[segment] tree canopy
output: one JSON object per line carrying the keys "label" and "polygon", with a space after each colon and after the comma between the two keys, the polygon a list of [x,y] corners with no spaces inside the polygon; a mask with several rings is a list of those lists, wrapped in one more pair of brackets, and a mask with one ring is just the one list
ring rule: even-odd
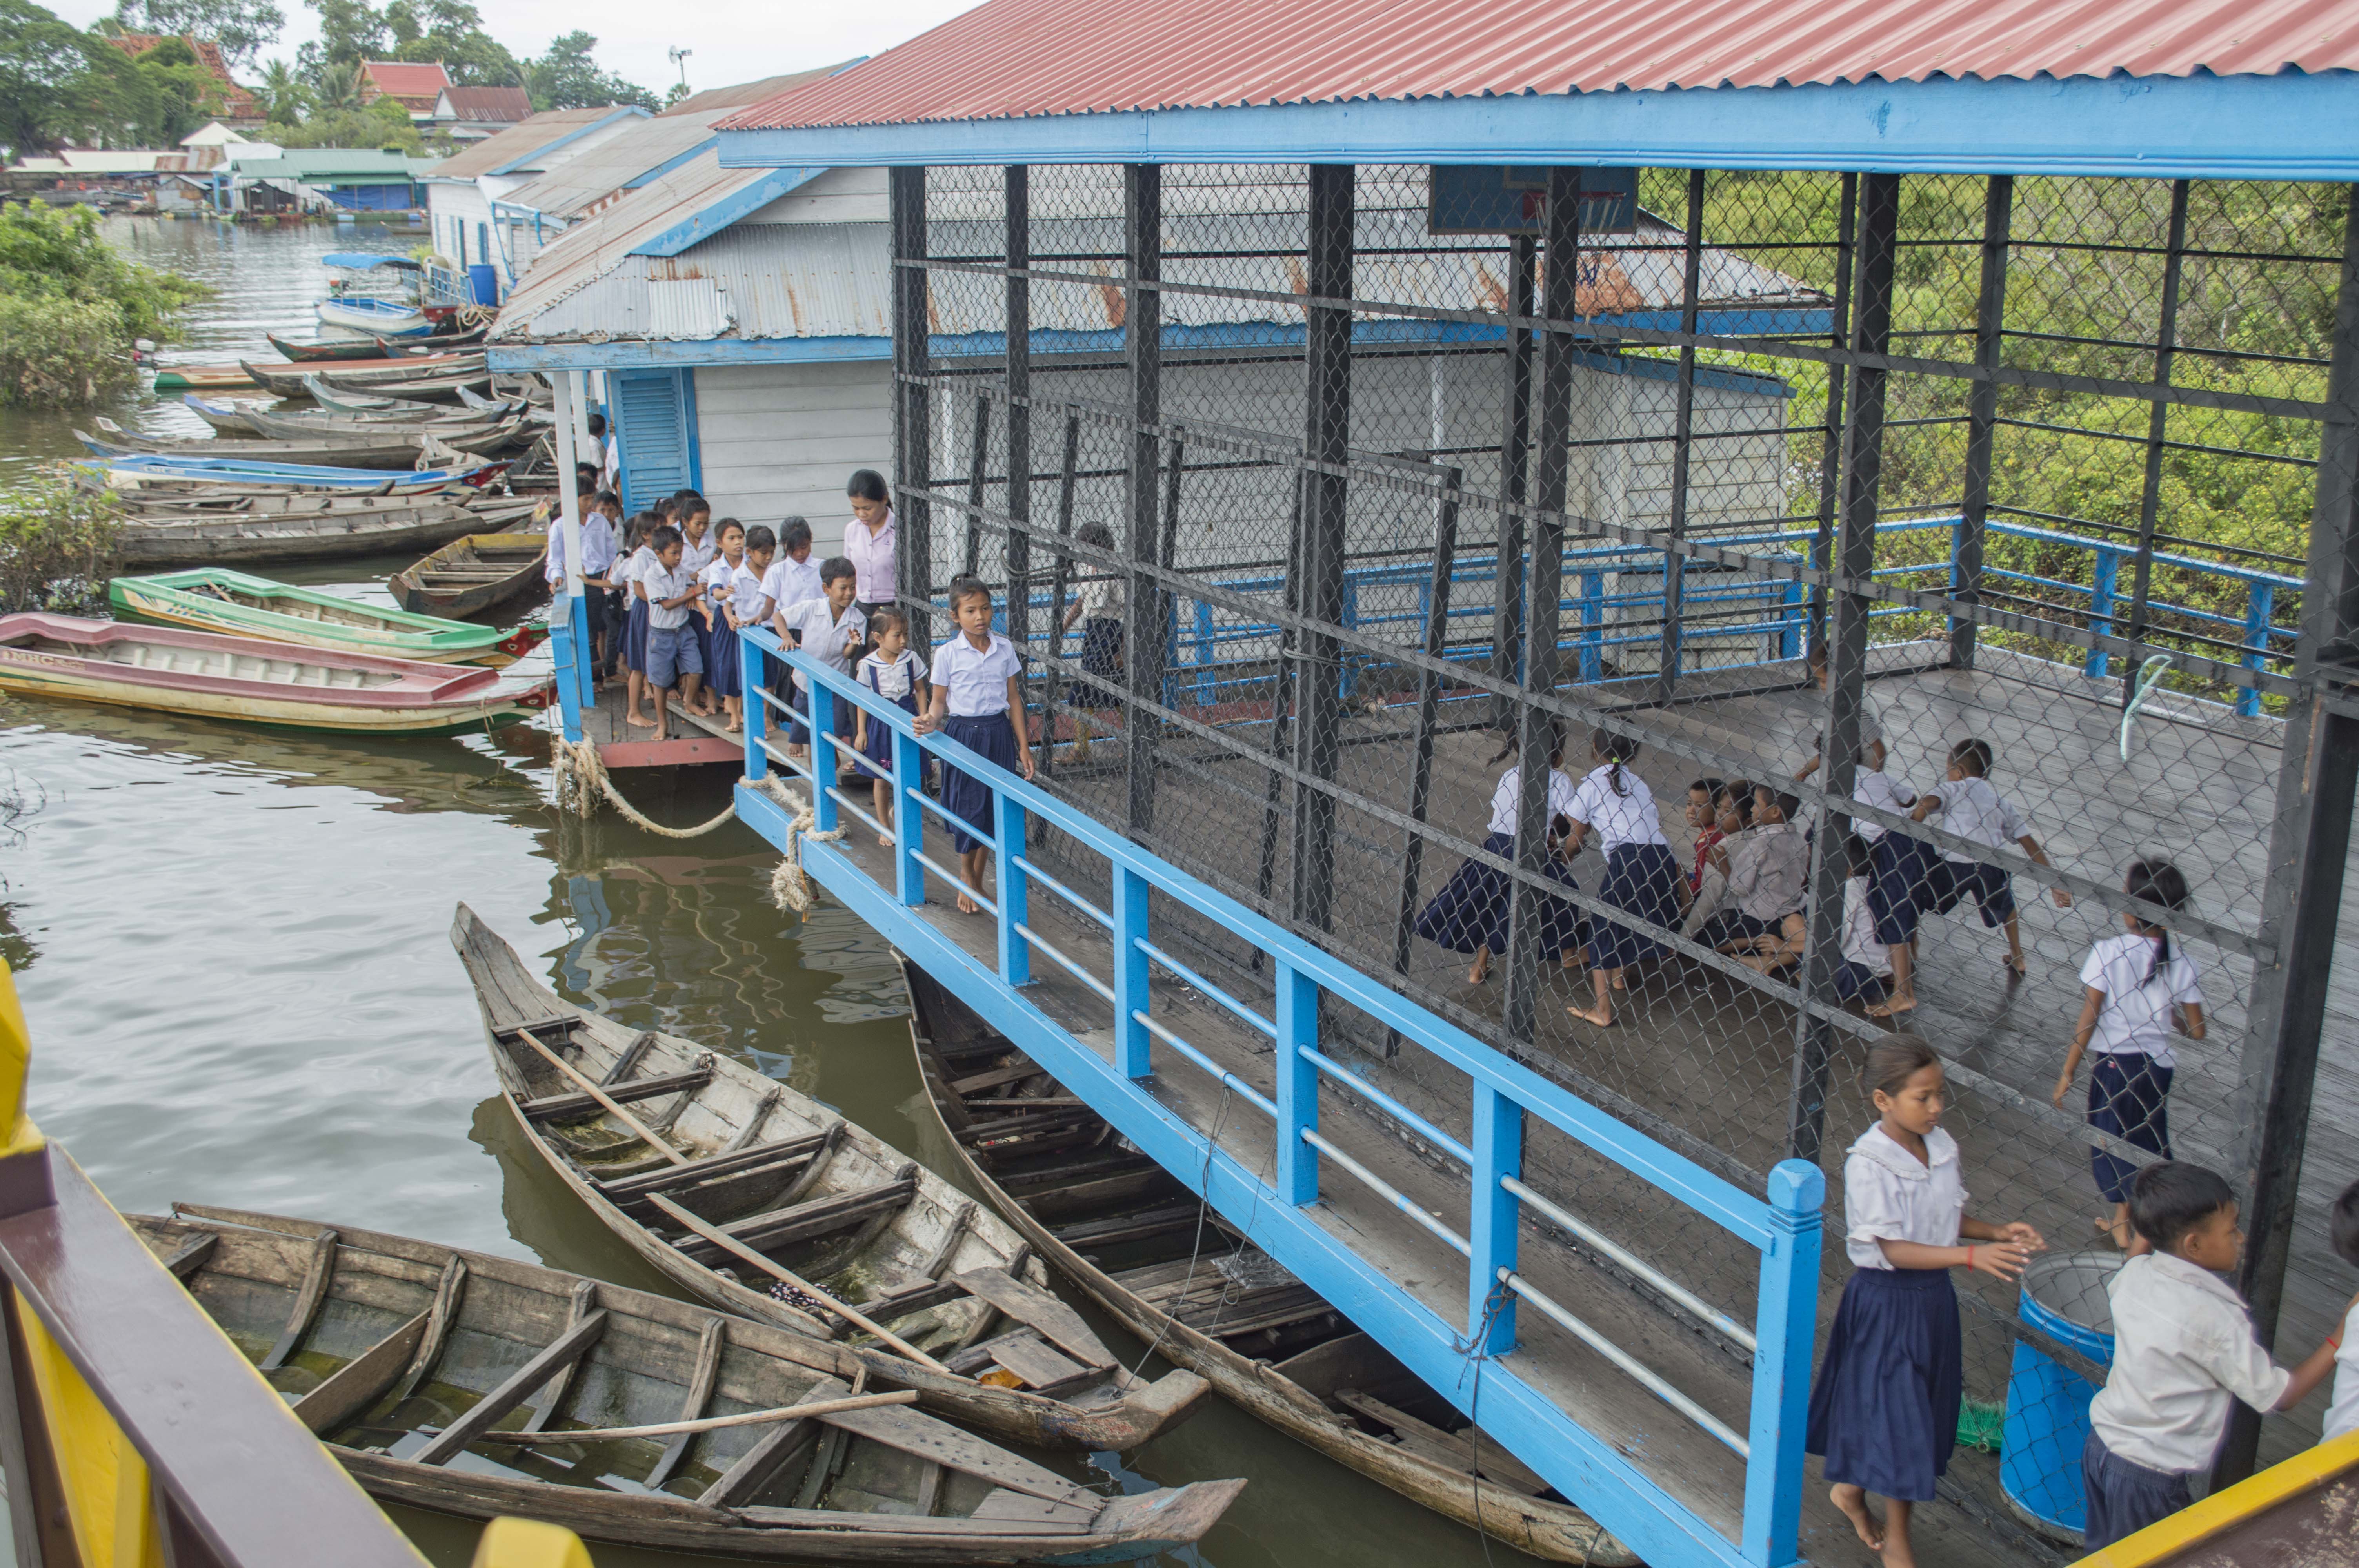
{"label": "tree canopy", "polygon": [[547,53],[527,62],[527,84],[535,112],[615,104],[636,104],[654,112],[661,106],[651,92],[600,68],[592,57],[598,40],[587,31],[577,30],[554,39]]}
{"label": "tree canopy", "polygon": [[285,13],[270,0],[119,0],[112,20],[122,31],[193,37],[214,43],[229,66],[252,67],[262,49],[276,42],[285,28]]}

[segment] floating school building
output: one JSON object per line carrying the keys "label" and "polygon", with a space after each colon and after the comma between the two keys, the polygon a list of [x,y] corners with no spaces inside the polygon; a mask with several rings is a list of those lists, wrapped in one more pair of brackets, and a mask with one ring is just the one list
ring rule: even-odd
{"label": "floating school building", "polygon": [[[866,792],[820,793],[809,872],[1648,1563],[1776,1565],[1850,1548],[1800,1457],[1801,1399],[1848,1266],[1820,1237],[1847,1146],[1867,1123],[1855,1068],[1885,1029],[1838,992],[1844,842],[1859,826],[1908,832],[2013,879],[2028,972],[1966,911],[1923,923],[1912,1027],[1944,1057],[1976,1213],[2033,1221],[2092,1282],[2107,1266],[2091,1149],[2135,1165],[2157,1155],[2049,1101],[2082,997],[2082,958],[2129,914],[2165,924],[2201,973],[2208,1029],[2173,1039],[2172,1151],[2230,1173],[2254,1240],[2239,1278],[2262,1336],[2296,1357],[2328,1330],[2352,1283],[2322,1245],[2323,1205],[2358,1173],[2345,1138],[2354,1091],[2342,913],[2358,747],[2359,230],[2358,48],[2309,23],[2094,3],[2062,15],[1836,5],[1802,28],[1768,8],[1337,4],[1299,27],[1236,0],[1144,11],[1095,0],[992,0],[901,49],[720,122],[714,179],[885,168],[890,431],[904,601],[939,638],[949,579],[980,574],[1026,661],[1038,780],[977,766],[997,806],[984,918],[951,914],[938,805],[905,790],[889,821],[865,823]],[[1763,975],[1665,926],[1602,1029],[1567,1012],[1591,992],[1538,950],[1546,759],[1558,729],[1577,773],[1595,729],[1627,741],[1683,855],[1677,806],[1696,777],[1775,782],[1814,822],[1806,961]],[[687,230],[579,273],[697,330],[639,332],[688,450],[702,349],[790,317],[805,275],[773,251],[687,269]],[[1968,1396],[2069,1454],[2095,1367],[1985,1279],[1962,1279]],[[2063,1460],[2030,1474],[1963,1452],[1918,1527],[1929,1564],[2063,1561],[2077,1504]],[[1415,932],[1414,914],[1482,845],[1496,776],[1523,765],[1510,948],[1489,984]],[[2047,864],[1853,798],[1864,736],[1880,733],[1891,778],[1935,788],[1958,741],[1982,740]],[[1089,671],[1065,616],[1084,582],[1119,583],[1126,658]],[[2223,1475],[2309,1440],[2316,1410],[2233,1428]],[[2137,857],[2173,860],[2194,892],[2174,911],[2122,893]],[[784,845],[790,816],[750,782],[739,811]],[[1571,902],[1595,917],[1602,867],[1583,856]],[[748,774],[795,771],[756,733]],[[944,741],[898,747],[903,784]],[[2092,1313],[2058,1282],[2055,1317]],[[1830,652],[1824,695],[1800,655]]]}

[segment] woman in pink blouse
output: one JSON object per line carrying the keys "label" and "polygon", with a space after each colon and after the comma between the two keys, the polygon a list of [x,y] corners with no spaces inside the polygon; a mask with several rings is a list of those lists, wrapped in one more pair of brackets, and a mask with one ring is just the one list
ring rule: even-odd
{"label": "woman in pink blouse", "polygon": [[875,470],[864,469],[852,473],[846,489],[853,519],[845,530],[844,553],[853,563],[856,574],[855,602],[864,614],[873,616],[877,610],[894,606],[897,598],[896,571],[897,526],[885,478]]}

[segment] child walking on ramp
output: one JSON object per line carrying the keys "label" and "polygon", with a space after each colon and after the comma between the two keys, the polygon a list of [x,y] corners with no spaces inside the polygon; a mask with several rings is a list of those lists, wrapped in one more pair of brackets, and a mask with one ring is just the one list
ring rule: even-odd
{"label": "child walking on ramp", "polygon": [[[1959,1145],[1939,1124],[1947,1102],[1944,1073],[1933,1051],[1915,1035],[1893,1034],[1870,1048],[1861,1079],[1880,1119],[1851,1146],[1844,1166],[1845,1249],[1855,1269],[1844,1290],[1809,1406],[1805,1452],[1823,1456],[1831,1498],[1890,1568],[1914,1568],[1909,1520],[1914,1505],[1930,1500],[1953,1450],[1962,1402],[1962,1329],[1950,1269],[1963,1267],[2013,1281],[2045,1241],[2027,1222],[1996,1225],[1967,1217]],[[1882,1520],[1869,1509],[1869,1493],[1886,1499]]]}
{"label": "child walking on ramp", "polygon": [[[2126,911],[2121,916],[2127,932],[2095,943],[2080,971],[2085,995],[2078,1023],[2051,1098],[2060,1109],[2084,1054],[2093,1046],[2097,1055],[2086,1100],[2090,1126],[2169,1160],[2168,1098],[2176,1064],[2169,1039],[2174,1027],[2192,1041],[2205,1037],[2203,998],[2193,961],[2182,951],[2175,951],[2168,930]],[[2132,1245],[2128,1188],[2137,1167],[2103,1148],[2091,1148],[2094,1182],[2114,1210],[2094,1222],[2123,1250]],[[2171,862],[2157,859],[2133,861],[2123,888],[2129,896],[2175,911],[2185,908],[2190,893],[2186,879]]]}
{"label": "child walking on ramp", "polygon": [[[992,631],[994,606],[990,589],[977,579],[962,576],[951,583],[948,601],[960,633],[939,646],[932,663],[931,705],[914,723],[919,736],[938,730],[994,763],[1029,780],[1035,772],[1024,727],[1020,658],[1010,640]],[[987,785],[953,766],[944,765],[940,803],[952,822],[952,838],[967,889],[980,892],[991,851],[985,838],[995,830],[994,798]],[[956,900],[960,914],[977,914],[979,907],[964,890]]]}
{"label": "child walking on ramp", "polygon": [[[1600,729],[1592,736],[1593,768],[1579,784],[1566,815],[1571,823],[1562,851],[1568,860],[1578,853],[1586,837],[1594,830],[1607,863],[1599,895],[1603,903],[1654,927],[1674,931],[1680,925],[1682,873],[1660,826],[1659,814],[1648,786],[1629,766],[1638,753],[1637,742]],[[1658,941],[1640,931],[1599,918],[1590,921],[1588,952],[1594,998],[1592,1008],[1569,1007],[1571,1015],[1602,1027],[1613,1023],[1612,990],[1625,989],[1624,970],[1668,950]]]}
{"label": "child walking on ramp", "polygon": [[[853,675],[881,697],[916,716],[926,707],[927,663],[908,646],[908,628],[907,613],[897,608],[887,607],[875,610],[868,623],[875,647],[862,657]],[[885,826],[879,836],[879,845],[887,845],[896,818],[892,774],[892,730],[888,725],[871,719],[865,708],[856,708],[853,744],[858,756],[854,765],[871,777],[872,804],[876,819]]]}

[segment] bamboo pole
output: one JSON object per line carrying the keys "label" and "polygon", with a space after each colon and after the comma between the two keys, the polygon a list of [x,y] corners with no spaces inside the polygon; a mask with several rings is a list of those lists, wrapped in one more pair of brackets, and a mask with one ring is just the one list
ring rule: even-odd
{"label": "bamboo pole", "polygon": [[681,1166],[690,1162],[689,1158],[667,1143],[594,1083],[566,1062],[529,1031],[514,1028],[509,1033],[527,1042],[548,1062],[674,1164]]}
{"label": "bamboo pole", "polygon": [[500,1431],[485,1433],[476,1441],[516,1444],[544,1444],[612,1441],[693,1433],[791,1419],[813,1418],[877,1407],[914,1403],[919,1397],[916,1390],[873,1393],[715,1417],[638,1426],[571,1431]]}
{"label": "bamboo pole", "polygon": [[933,1370],[953,1376],[946,1367],[851,1306],[658,1193],[649,1193],[648,1200],[682,1227],[800,1291],[910,1358]]}

